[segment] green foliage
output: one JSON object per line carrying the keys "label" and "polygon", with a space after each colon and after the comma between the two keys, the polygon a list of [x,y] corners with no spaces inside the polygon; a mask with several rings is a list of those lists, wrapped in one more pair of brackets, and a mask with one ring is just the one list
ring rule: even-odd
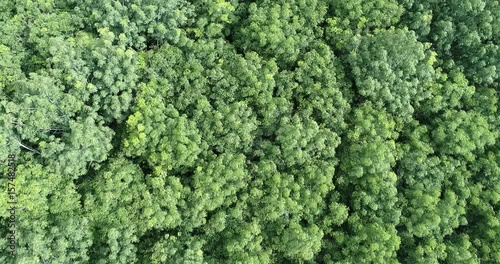
{"label": "green foliage", "polygon": [[474,154],[482,154],[486,146],[495,144],[495,140],[498,136],[498,131],[492,131],[485,117],[473,111],[466,112],[464,111],[447,111],[440,117],[434,120],[433,124],[435,127],[432,132],[433,140],[440,153],[457,156],[467,160],[473,160],[475,156]]}
{"label": "green foliage", "polygon": [[324,1],[311,0],[293,1],[270,1],[266,0],[242,5],[238,8],[245,8],[245,16],[241,18],[239,22],[241,25],[235,29],[235,44],[245,51],[255,51],[266,57],[272,57],[276,58],[280,65],[288,65],[297,60],[299,54],[304,49],[313,41],[316,33],[316,28],[321,22],[327,11],[327,6]]}
{"label": "green foliage", "polygon": [[346,126],[344,119],[345,114],[349,111],[349,106],[348,101],[352,95],[345,89],[346,85],[345,81],[344,70],[338,58],[334,57],[330,48],[322,42],[311,45],[311,50],[304,53],[297,62],[297,68],[293,71],[282,71],[278,77],[277,89],[277,94],[295,103],[293,107],[304,114],[309,115],[318,122],[325,124],[326,127],[336,132],[342,131]]}
{"label": "green foliage", "polygon": [[102,28],[108,28],[128,46],[142,49],[153,45],[157,46],[166,42],[171,43],[177,43],[182,32],[180,28],[185,24],[191,15],[192,7],[187,1],[169,0],[170,1],[153,0],[137,1],[139,0],[128,1],[105,0],[107,1],[87,1],[78,3],[77,8],[83,13],[85,18],[84,22],[89,29],[98,31]]}
{"label": "green foliage", "polygon": [[398,1],[390,0],[380,0],[367,2],[358,0],[354,1],[349,1],[331,0],[331,6],[335,18],[341,26],[354,30],[354,32],[366,30],[372,30],[376,28],[387,28],[397,23],[404,10],[402,6],[398,4]]}
{"label": "green foliage", "polygon": [[148,84],[142,86],[137,99],[136,111],[128,118],[127,123],[128,136],[124,142],[125,151],[128,155],[141,157],[149,163],[151,167],[159,166],[163,169],[179,168],[193,166],[196,157],[201,151],[199,147],[200,141],[200,137],[196,130],[194,122],[187,119],[186,115],[181,115],[171,104],[167,105],[156,95],[154,88],[160,85]]}
{"label": "green foliage", "polygon": [[485,106],[489,103],[479,103],[479,100],[475,100],[471,97],[479,95],[475,91],[475,86],[470,86],[463,73],[456,71],[451,72],[447,74],[442,72],[440,68],[436,71],[435,80],[430,85],[430,91],[432,94],[429,99],[423,102],[420,105],[418,110],[427,118],[432,119],[440,111],[447,109],[463,109],[470,106],[472,104],[480,104]]}
{"label": "green foliage", "polygon": [[[15,182],[17,197],[16,226],[17,252],[17,263],[65,262],[80,263],[87,263],[89,259],[89,250],[92,243],[92,234],[89,223],[89,218],[84,213],[80,205],[80,196],[74,183],[69,179],[63,178],[49,166],[43,166],[32,161],[17,159],[19,164],[16,168],[16,178]],[[3,208],[7,208],[8,198],[3,194],[0,199]],[[3,260],[11,261],[11,256],[5,255]],[[2,214],[6,219],[9,213],[6,209]],[[2,185],[7,186],[7,180],[2,179]]]}
{"label": "green foliage", "polygon": [[164,219],[157,219],[151,208],[154,200],[144,181],[144,176],[138,166],[122,158],[114,160],[109,160],[107,165],[96,173],[94,178],[90,178],[82,184],[84,190],[88,191],[84,198],[83,209],[90,221],[90,225],[95,236],[91,250],[91,258],[93,263],[127,263],[131,261],[137,261],[134,242],[149,229],[160,223],[156,222]]}
{"label": "green foliage", "polygon": [[437,51],[443,58],[443,63],[445,67],[451,70],[458,68],[463,71],[472,83],[483,86],[492,86],[498,89],[498,73],[500,57],[498,43],[500,35],[499,24],[500,5],[497,1],[477,0],[471,0],[453,3],[446,3],[434,1],[409,1],[409,11],[403,20],[411,29],[415,29],[423,39],[431,40],[435,45]]}
{"label": "green foliage", "polygon": [[[102,1],[50,0],[0,1],[0,190],[0,263],[211,263],[500,263],[500,125],[498,95],[500,4],[492,0],[441,1],[433,0],[377,0],[373,1],[265,0],[247,1],[225,0],[106,0]],[[16,244],[16,257],[10,255],[11,242]],[[14,197],[17,210],[9,210]],[[15,242],[9,237],[15,227]]]}
{"label": "green foliage", "polygon": [[431,58],[431,54],[427,46],[417,41],[415,34],[407,30],[395,29],[377,31],[373,34],[361,38],[357,47],[350,55],[348,60],[352,68],[352,72],[356,86],[360,95],[375,103],[379,107],[384,107],[391,113],[409,119],[413,113],[415,106],[421,101],[429,97],[426,87],[434,74]]}
{"label": "green foliage", "polygon": [[399,223],[401,211],[397,206],[396,174],[391,170],[395,162],[396,148],[394,140],[397,136],[395,129],[396,124],[390,115],[373,107],[371,103],[366,103],[355,109],[350,121],[352,125],[348,132],[346,148],[343,149],[340,167],[342,172],[337,179],[340,191],[344,195],[343,199],[350,209],[349,216],[344,231],[335,232],[333,236],[339,241],[338,252],[334,257],[337,261],[346,262],[350,260],[354,262],[365,261],[379,263],[396,263],[396,252],[400,245],[400,239],[394,226]]}

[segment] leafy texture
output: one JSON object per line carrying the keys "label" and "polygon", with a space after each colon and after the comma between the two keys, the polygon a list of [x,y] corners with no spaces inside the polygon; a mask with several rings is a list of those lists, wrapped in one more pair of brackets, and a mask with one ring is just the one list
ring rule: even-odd
{"label": "leafy texture", "polygon": [[210,263],[384,263],[500,263],[500,125],[498,97],[500,6],[496,0],[439,1],[435,0],[327,0],[87,0],[28,0],[22,1],[0,0],[0,190],[0,263],[42,264],[49,263]]}

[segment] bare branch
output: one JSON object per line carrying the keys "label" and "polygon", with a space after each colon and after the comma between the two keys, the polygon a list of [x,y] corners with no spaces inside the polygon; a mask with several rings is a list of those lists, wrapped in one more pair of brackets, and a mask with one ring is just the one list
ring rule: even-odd
{"label": "bare branch", "polygon": [[17,139],[15,139],[19,146],[20,146],[26,149],[36,153],[38,154],[42,154],[36,150],[34,150],[34,149],[27,146],[23,144]]}

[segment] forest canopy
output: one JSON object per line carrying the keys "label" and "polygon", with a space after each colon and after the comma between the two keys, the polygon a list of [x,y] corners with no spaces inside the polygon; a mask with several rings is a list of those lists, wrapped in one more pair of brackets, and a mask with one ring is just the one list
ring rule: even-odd
{"label": "forest canopy", "polygon": [[500,1],[494,0],[437,1],[433,0],[325,0],[87,0],[0,0],[0,209],[0,263],[38,264],[53,263],[159,263],[426,263],[500,263],[500,120],[499,116],[500,24]]}

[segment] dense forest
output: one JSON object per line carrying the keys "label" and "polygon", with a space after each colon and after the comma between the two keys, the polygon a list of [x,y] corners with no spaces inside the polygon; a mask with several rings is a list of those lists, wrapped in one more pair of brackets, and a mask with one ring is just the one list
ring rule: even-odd
{"label": "dense forest", "polygon": [[500,25],[500,0],[441,1],[437,0],[89,0],[0,0],[0,263],[38,264],[221,263],[382,263],[500,263],[500,119],[499,115]]}

